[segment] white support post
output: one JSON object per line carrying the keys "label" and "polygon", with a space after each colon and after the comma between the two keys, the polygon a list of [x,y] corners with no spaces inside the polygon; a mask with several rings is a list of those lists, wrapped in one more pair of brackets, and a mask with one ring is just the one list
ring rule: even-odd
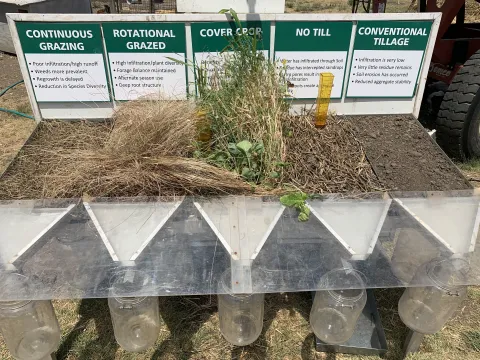
{"label": "white support post", "polygon": [[110,10],[112,14],[114,14],[118,13],[117,8],[117,4],[118,4],[117,0],[110,0]]}
{"label": "white support post", "polygon": [[[248,237],[245,230],[248,229],[248,225],[246,221],[246,210],[245,197],[232,197],[229,208],[230,244],[232,251],[231,263],[231,278],[232,282],[231,287],[233,293],[243,294],[252,292],[251,266],[252,262],[248,253],[242,250],[247,249],[245,242],[248,242]],[[235,260],[236,258],[240,260]]]}

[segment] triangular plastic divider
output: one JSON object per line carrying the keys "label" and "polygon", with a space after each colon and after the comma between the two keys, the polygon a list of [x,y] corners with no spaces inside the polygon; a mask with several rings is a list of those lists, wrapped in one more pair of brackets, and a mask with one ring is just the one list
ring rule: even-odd
{"label": "triangular plastic divider", "polygon": [[17,202],[18,206],[12,204],[4,205],[0,205],[0,257],[3,264],[12,264],[40,239],[58,222],[75,207],[74,203],[66,207],[36,208],[32,206],[28,206],[29,201]]}
{"label": "triangular plastic divider", "polygon": [[184,201],[150,242],[135,261],[135,267],[151,274],[161,294],[171,295],[208,294],[216,293],[219,280],[224,272],[231,267],[231,258],[217,236],[194,205],[195,197],[185,197]]}
{"label": "triangular plastic divider", "polygon": [[45,292],[41,298],[59,298],[108,297],[109,283],[113,271],[118,268],[118,264],[113,261],[81,200],[78,199],[75,207],[44,235],[40,241],[15,261],[14,266],[26,276],[34,278],[40,289]]}
{"label": "triangular plastic divider", "polygon": [[343,199],[342,200],[332,201],[311,200],[307,203],[313,215],[319,219],[322,223],[345,248],[352,256],[352,260],[364,260],[371,254],[376,244],[380,232],[388,212],[392,199],[373,199],[365,200]]}
{"label": "triangular plastic divider", "polygon": [[193,203],[215,233],[225,248],[231,255],[233,260],[248,259],[255,259],[270,234],[280,218],[285,208],[279,201],[265,201],[261,198],[255,197],[227,197],[223,198],[211,199],[207,201],[200,201]]}
{"label": "triangular plastic divider", "polygon": [[144,249],[155,236],[178,207],[182,201],[175,201],[173,202],[133,202],[129,203],[125,202],[119,203],[104,202],[84,203],[84,205],[111,256],[114,261],[135,261]]}
{"label": "triangular plastic divider", "polygon": [[478,233],[480,221],[480,198],[476,196],[472,197],[441,197],[419,198],[404,198],[400,199],[396,198],[395,201],[401,206],[424,228],[437,240],[455,254],[463,254],[474,251]]}

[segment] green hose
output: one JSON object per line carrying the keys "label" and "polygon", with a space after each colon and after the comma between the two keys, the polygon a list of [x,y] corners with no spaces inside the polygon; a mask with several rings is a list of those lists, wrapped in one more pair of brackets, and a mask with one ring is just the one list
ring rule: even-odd
{"label": "green hose", "polygon": [[34,119],[34,117],[30,115],[16,111],[17,110],[13,110],[2,108],[0,106],[0,111],[13,114],[16,115],[31,119],[35,120]]}
{"label": "green hose", "polygon": [[[34,119],[34,117],[30,115],[13,110],[2,108],[0,106],[0,111],[3,112],[10,113],[15,115],[20,116],[31,119]],[[17,82],[0,91],[0,97],[4,95],[7,91],[19,84],[23,83],[25,81],[21,80]]]}
{"label": "green hose", "polygon": [[19,84],[24,82],[24,80],[21,80],[9,86],[0,92],[0,97],[4,95],[7,91]]}

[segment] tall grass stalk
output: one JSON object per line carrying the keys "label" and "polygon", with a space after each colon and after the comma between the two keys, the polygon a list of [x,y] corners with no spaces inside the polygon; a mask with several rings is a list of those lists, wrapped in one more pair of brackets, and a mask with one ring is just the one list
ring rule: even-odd
{"label": "tall grass stalk", "polygon": [[[264,149],[260,161],[255,164],[258,168],[255,182],[259,183],[269,178],[273,173],[278,177],[279,165],[283,160],[285,155],[285,148],[282,133],[282,119],[288,115],[289,106],[284,99],[287,87],[284,66],[280,63],[269,60],[262,51],[258,51],[258,45],[262,43],[263,39],[254,35],[243,34],[242,25],[234,12],[230,10],[240,34],[232,36],[229,40],[229,44],[224,50],[221,55],[220,65],[209,72],[209,79],[199,91],[200,97],[199,102],[208,119],[211,129],[211,152],[229,154],[229,147],[242,141],[246,140],[254,144],[262,143]],[[238,170],[237,160],[234,156],[228,158],[227,167]]]}

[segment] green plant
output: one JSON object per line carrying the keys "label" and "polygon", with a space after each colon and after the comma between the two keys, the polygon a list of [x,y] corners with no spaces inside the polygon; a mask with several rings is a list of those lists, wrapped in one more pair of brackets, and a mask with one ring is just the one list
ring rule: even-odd
{"label": "green plant", "polygon": [[199,92],[199,106],[205,110],[211,129],[211,154],[218,160],[234,163],[230,166],[248,181],[258,183],[271,178],[280,179],[282,168],[276,165],[284,160],[284,143],[282,131],[282,120],[288,113],[289,105],[284,99],[286,84],[284,67],[281,63],[272,61],[261,51],[263,39],[261,35],[251,35],[243,31],[243,26],[235,12],[231,9],[221,11],[231,15],[239,32],[234,32],[222,54],[221,65],[208,75],[216,81],[207,80],[208,85]]}
{"label": "green plant", "polygon": [[310,210],[306,203],[307,198],[308,200],[308,195],[300,191],[299,192],[291,193],[280,197],[280,201],[284,206],[288,207],[292,207],[299,211],[298,220],[302,222],[309,220]]}
{"label": "green plant", "polygon": [[235,172],[242,176],[246,181],[256,183],[261,182],[263,174],[262,169],[262,157],[264,153],[264,147],[262,142],[252,143],[246,139],[236,144],[234,143],[228,143],[228,152],[222,151],[213,151],[207,158],[208,162]]}
{"label": "green plant", "polygon": [[246,180],[257,184],[267,179],[278,183],[283,167],[276,165],[284,161],[285,151],[282,129],[282,120],[288,115],[289,105],[284,99],[288,88],[286,80],[286,64],[270,60],[262,49],[263,36],[256,32],[252,35],[245,31],[234,9],[223,9],[220,13],[230,15],[234,22],[233,26],[241,31],[235,31],[228,39],[228,44],[222,51],[215,67],[207,69],[207,64],[185,63],[172,58],[171,60],[193,67],[196,75],[197,91],[197,104],[204,114],[211,136],[208,147],[199,147],[193,156],[206,160],[210,163],[236,171]]}
{"label": "green plant", "polygon": [[252,144],[249,140],[244,140],[236,144],[232,143],[228,145],[229,152],[233,160],[236,172],[240,174],[246,181],[258,183],[262,180],[262,159],[264,152],[264,148],[263,143],[259,142]]}

